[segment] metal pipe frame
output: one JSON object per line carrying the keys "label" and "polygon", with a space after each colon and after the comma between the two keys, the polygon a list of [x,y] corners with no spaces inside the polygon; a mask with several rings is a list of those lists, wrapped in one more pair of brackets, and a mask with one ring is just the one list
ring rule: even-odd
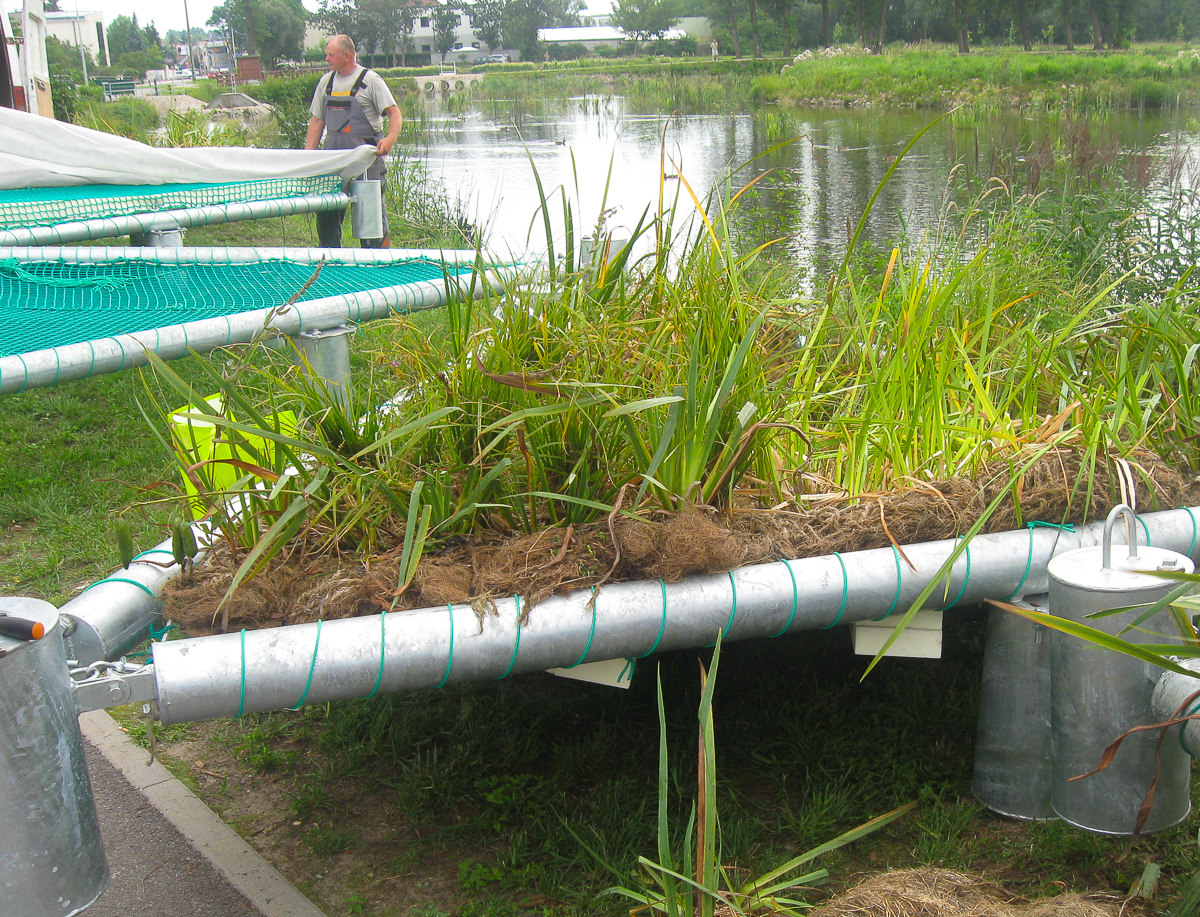
{"label": "metal pipe frame", "polygon": [[[482,283],[484,295],[502,291],[504,281],[493,273],[477,281],[475,277],[462,281],[425,281],[299,302],[282,309],[259,309],[227,316],[183,323],[168,327],[127,334],[0,358],[0,395],[144,365],[151,351],[166,361],[249,341],[269,326],[272,336],[295,336],[305,331],[330,329],[349,322],[360,323],[402,313],[436,308],[474,283]],[[153,249],[164,253],[174,249]]]}
{"label": "metal pipe frame", "polygon": [[92,264],[136,260],[175,265],[240,263],[281,260],[302,264],[315,264],[322,261],[356,265],[369,264],[385,264],[422,258],[449,263],[474,263],[479,255],[473,250],[408,249],[393,248],[385,249],[284,247],[211,247],[153,248],[130,246],[89,246],[85,247],[35,246],[0,246],[0,260],[14,258],[22,262],[59,262]]}
{"label": "metal pipe frame", "polygon": [[351,202],[350,197],[342,192],[330,192],[273,200],[237,202],[147,213],[132,214],[40,226],[0,230],[0,244],[10,246],[33,246],[68,243],[161,230],[167,230],[346,208]]}
{"label": "metal pipe frame", "polygon": [[[497,601],[494,614],[477,615],[469,605],[435,607],[327,622],[154,643],[153,657],[159,717],[164,724],[202,720],[489,678],[624,657],[639,658],[654,652],[712,645],[719,633],[729,642],[899,615],[933,582],[960,542],[945,540],[904,547],[911,568],[890,548],[750,566],[724,574],[689,578],[677,583],[641,582],[603,586],[592,605],[589,591],[545,600],[523,622],[520,596]],[[973,605],[982,601],[1048,591],[1047,563],[1055,554],[1101,543],[1104,523],[1093,523],[1073,532],[1043,527],[977,536],[963,550],[926,604],[936,608]],[[1196,507],[1139,516],[1146,543],[1194,555],[1198,544]]]}

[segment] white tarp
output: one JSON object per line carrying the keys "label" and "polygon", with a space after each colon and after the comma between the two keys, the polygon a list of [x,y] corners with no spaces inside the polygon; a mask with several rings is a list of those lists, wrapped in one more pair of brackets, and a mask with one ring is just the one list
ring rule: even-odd
{"label": "white tarp", "polygon": [[299,178],[336,174],[347,180],[361,175],[375,158],[375,147],[363,146],[347,151],[313,151],[215,147],[193,148],[158,148],[120,137],[6,108],[0,107],[0,189],[55,187],[89,184],[145,185],[240,182],[274,178]]}

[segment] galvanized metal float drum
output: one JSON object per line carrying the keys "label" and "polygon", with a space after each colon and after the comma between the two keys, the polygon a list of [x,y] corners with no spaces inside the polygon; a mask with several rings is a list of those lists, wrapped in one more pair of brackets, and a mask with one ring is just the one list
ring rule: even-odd
{"label": "galvanized metal float drum", "polygon": [[68,679],[65,653],[56,607],[35,598],[0,598],[0,613],[37,624],[41,639],[22,640],[0,635],[0,806],[0,913],[7,917],[64,917],[78,913],[96,901],[107,885],[109,877],[78,722],[78,711]]}
{"label": "galvanized metal float drum", "polygon": [[[1111,764],[1098,774],[1068,783],[1069,778],[1095,770],[1106,747],[1126,729],[1155,722],[1151,700],[1161,668],[1056,631],[1051,639],[1053,780],[1051,797],[1055,812],[1070,824],[1102,834],[1125,835],[1134,833],[1138,813],[1155,773],[1156,731],[1127,737]],[[1191,559],[1171,551],[1137,544],[1137,522],[1130,507],[1118,506],[1107,516],[1102,546],[1079,549],[1054,557],[1048,565],[1050,611],[1054,615],[1116,635],[1139,615],[1137,609],[1107,617],[1087,619],[1096,612],[1158,601],[1178,584],[1147,573],[1158,570],[1193,571]],[[1142,832],[1164,830],[1181,822],[1191,810],[1188,789],[1190,759],[1177,741],[1161,744],[1159,780],[1153,807]],[[1132,643],[1164,643],[1180,640],[1165,611],[1121,636]],[[1111,545],[1112,526],[1120,514],[1129,522],[1129,547]]]}
{"label": "galvanized metal float drum", "polygon": [[[1051,710],[1050,629],[1007,611],[995,608],[989,611],[983,669],[972,788],[975,798],[993,812],[1010,817],[1031,820],[1046,820],[1056,818],[1051,802],[1052,765],[1051,742]],[[1013,603],[1029,609],[1036,606],[1023,601]],[[1038,605],[1046,604],[1044,595]]]}

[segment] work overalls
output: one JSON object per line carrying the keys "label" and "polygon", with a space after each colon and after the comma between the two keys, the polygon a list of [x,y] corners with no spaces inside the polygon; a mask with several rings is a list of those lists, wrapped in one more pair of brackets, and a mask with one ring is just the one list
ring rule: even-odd
{"label": "work overalls", "polygon": [[[329,150],[353,149],[363,144],[377,145],[380,138],[366,116],[357,94],[363,87],[368,71],[364,67],[346,96],[333,94],[334,75],[331,71],[326,83],[324,103],[325,123],[324,149]],[[340,247],[345,209],[317,212],[317,225],[320,247]],[[386,168],[382,157],[377,157],[365,174],[368,179],[380,181],[381,193],[386,175]],[[383,225],[384,238],[359,241],[363,248],[387,247],[388,238],[387,215],[385,205]],[[349,190],[348,181],[342,190]]]}

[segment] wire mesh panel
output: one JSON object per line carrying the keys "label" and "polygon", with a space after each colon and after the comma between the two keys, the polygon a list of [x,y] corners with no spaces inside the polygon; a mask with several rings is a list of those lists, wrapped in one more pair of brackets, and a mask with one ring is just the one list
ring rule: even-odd
{"label": "wire mesh panel", "polygon": [[96,184],[65,187],[0,190],[0,229],[53,225],[60,223],[239,202],[285,199],[341,191],[342,182],[338,175],[302,178],[280,178],[225,184],[117,185]]}
{"label": "wire mesh panel", "polygon": [[314,265],[280,260],[216,264],[161,264],[150,261],[126,260],[101,263],[23,262],[14,259],[0,260],[0,358],[128,333],[162,328],[192,321],[281,306],[298,294],[297,302],[441,279],[470,271],[473,265],[423,258],[380,264],[326,263],[318,273]]}

